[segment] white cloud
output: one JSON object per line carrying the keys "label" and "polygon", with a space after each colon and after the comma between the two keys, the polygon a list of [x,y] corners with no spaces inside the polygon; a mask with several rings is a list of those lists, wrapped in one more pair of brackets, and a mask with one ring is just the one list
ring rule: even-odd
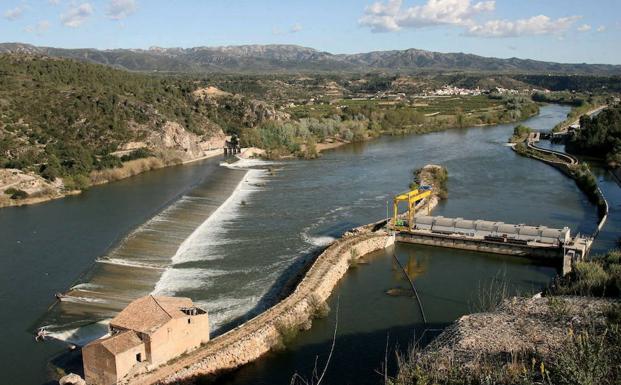
{"label": "white cloud", "polygon": [[43,20],[34,25],[33,27],[32,25],[28,26],[24,29],[25,32],[30,33],[34,33],[38,35],[41,35],[48,31],[51,25],[49,21],[45,20]]}
{"label": "white cloud", "polygon": [[367,7],[364,14],[359,20],[359,24],[370,27],[375,32],[397,31],[403,28],[419,28],[437,25],[449,25],[468,26],[474,24],[473,16],[481,13],[493,11],[496,5],[495,1],[482,1],[474,3],[469,0],[429,0],[423,5],[417,5],[407,8],[402,8],[403,0],[389,0],[385,3],[379,1]]}
{"label": "white cloud", "polygon": [[23,15],[24,9],[19,6],[12,9],[7,10],[4,14],[5,19],[12,21],[13,21],[19,18]]}
{"label": "white cloud", "polygon": [[93,14],[94,10],[90,3],[83,3],[75,7],[70,8],[66,13],[61,14],[61,20],[62,24],[68,27],[76,28],[80,26]]}
{"label": "white cloud", "polygon": [[120,20],[126,18],[137,10],[137,5],[135,0],[111,0],[108,7],[107,16],[112,19],[116,20]]}
{"label": "white cloud", "polygon": [[48,0],[48,3],[52,5],[58,5],[60,4],[60,0]]}
{"label": "white cloud", "polygon": [[513,37],[539,35],[560,34],[568,30],[581,17],[577,16],[573,16],[554,19],[544,15],[539,15],[526,19],[519,19],[514,21],[506,20],[494,20],[488,21],[482,24],[474,25],[467,29],[466,34],[471,36],[490,37]]}
{"label": "white cloud", "polygon": [[464,35],[484,37],[513,37],[527,35],[561,34],[572,26],[581,17],[577,16],[565,17],[554,19],[544,15],[539,15],[524,19],[512,20],[502,20],[494,19],[484,22],[478,22],[477,16],[495,11],[496,7],[496,0],[474,2],[470,0],[426,0],[425,4],[408,7],[403,7],[403,0],[388,0],[376,2],[366,7],[363,15],[359,20],[359,24],[370,28],[374,32],[385,32],[398,31],[404,28],[421,28],[442,25],[454,26],[464,29]]}
{"label": "white cloud", "polygon": [[586,32],[592,29],[591,25],[587,24],[581,24],[577,29],[577,31],[582,32]]}
{"label": "white cloud", "polygon": [[292,33],[296,33],[302,31],[303,27],[301,24],[297,23],[293,25],[292,25],[290,29],[291,34]]}
{"label": "white cloud", "polygon": [[604,32],[606,31],[606,27],[602,25],[600,26],[595,30],[598,32]]}

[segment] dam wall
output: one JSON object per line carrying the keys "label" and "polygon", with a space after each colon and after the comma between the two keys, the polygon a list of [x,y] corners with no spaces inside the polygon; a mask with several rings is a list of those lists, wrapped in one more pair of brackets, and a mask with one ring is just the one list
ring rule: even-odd
{"label": "dam wall", "polygon": [[343,277],[353,261],[365,255],[385,248],[393,242],[394,238],[384,231],[373,232],[365,228],[349,234],[338,240],[320,254],[297,287],[289,296],[263,313],[230,331],[213,339],[197,350],[176,359],[162,366],[126,379],[120,383],[130,385],[165,384],[178,383],[199,376],[214,374],[222,371],[234,369],[257,359],[271,350],[281,347],[287,334],[294,330],[302,330],[310,328],[312,321],[321,311],[339,280]]}
{"label": "dam wall", "polygon": [[563,252],[562,248],[543,247],[535,247],[531,246],[506,243],[485,241],[480,239],[459,238],[437,234],[428,233],[422,234],[403,232],[397,234],[395,240],[398,242],[409,243],[448,248],[490,253],[518,256],[533,257],[546,260],[555,261],[563,257]]}

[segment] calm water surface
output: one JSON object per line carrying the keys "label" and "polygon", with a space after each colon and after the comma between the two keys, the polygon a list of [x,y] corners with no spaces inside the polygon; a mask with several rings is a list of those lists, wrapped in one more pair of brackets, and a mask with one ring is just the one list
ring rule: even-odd
{"label": "calm water surface", "polygon": [[[241,170],[217,166],[219,160],[154,173],[90,190],[82,196],[38,206],[0,211],[2,233],[0,303],[7,311],[0,337],[11,342],[0,348],[0,357],[6,378],[15,383],[40,384],[46,380],[46,360],[61,348],[56,344],[34,344],[28,330],[33,324],[52,325],[57,336],[78,341],[96,335],[94,328],[77,334],[75,327],[107,319],[132,298],[148,293],[189,296],[209,310],[213,329],[218,333],[273,304],[285,278],[316,251],[347,229],[386,216],[387,201],[408,186],[414,169],[429,163],[443,164],[449,170],[449,199],[438,207],[434,214],[571,228],[575,232],[592,232],[597,219],[595,209],[571,181],[550,166],[518,156],[505,146],[513,124],[448,131],[418,136],[388,137],[327,152],[319,160],[280,162],[267,165],[272,170]],[[370,264],[361,265],[346,276],[329,302],[333,310],[340,307],[337,346],[324,384],[377,384],[387,341],[393,358],[396,347],[405,348],[423,328],[416,304],[409,296],[393,297],[384,294],[389,289],[407,287],[401,272],[394,267],[391,250],[368,257]],[[471,309],[480,289],[496,281],[506,281],[515,292],[539,291],[554,276],[555,270],[523,259],[407,245],[394,250],[418,285],[429,323],[437,330]],[[317,356],[320,366],[329,351],[334,324],[335,310],[292,343],[285,352],[275,353],[217,381],[225,384],[288,383],[295,371],[309,379]],[[540,129],[550,129],[568,113],[567,107],[548,106],[525,124]],[[68,292],[70,298],[46,312],[56,291]],[[602,172],[603,189],[621,202],[614,185]],[[612,222],[613,231],[619,230],[618,223]],[[607,231],[602,239],[613,239]],[[388,371],[395,371],[392,359]]]}

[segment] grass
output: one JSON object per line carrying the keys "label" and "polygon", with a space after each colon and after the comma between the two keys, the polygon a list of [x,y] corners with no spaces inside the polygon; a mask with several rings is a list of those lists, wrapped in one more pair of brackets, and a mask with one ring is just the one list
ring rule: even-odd
{"label": "grass", "polygon": [[358,266],[358,260],[359,256],[358,251],[356,248],[352,248],[351,250],[350,248],[350,254],[349,263],[350,267],[354,267]]}
{"label": "grass", "polygon": [[508,282],[505,277],[496,276],[485,285],[479,284],[478,292],[471,304],[470,307],[473,312],[490,312],[496,310],[503,301],[511,296]]}

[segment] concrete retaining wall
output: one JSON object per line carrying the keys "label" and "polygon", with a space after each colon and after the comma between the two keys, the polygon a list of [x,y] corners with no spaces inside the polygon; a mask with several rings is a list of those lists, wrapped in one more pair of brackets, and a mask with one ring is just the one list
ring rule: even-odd
{"label": "concrete retaining wall", "polygon": [[[529,157],[543,162],[557,169],[569,177],[575,180],[575,176],[572,170],[568,164],[563,162],[557,162],[539,157],[533,154],[523,154],[518,152],[513,145],[512,149],[517,153],[523,156]],[[603,208],[598,207],[599,220],[597,228],[591,236],[595,238],[604,226],[607,220],[609,211],[609,205],[602,191],[598,185],[597,190],[597,195],[603,202]],[[530,147],[543,152],[549,151],[535,146]],[[576,158],[568,154],[565,154],[569,157],[574,158],[578,162]]]}
{"label": "concrete retaining wall", "polygon": [[562,249],[558,248],[540,248],[510,244],[464,239],[457,239],[446,236],[430,234],[428,235],[406,234],[397,235],[396,240],[399,242],[410,243],[449,248],[489,253],[542,258],[540,259],[558,260],[562,258]]}
{"label": "concrete retaining wall", "polygon": [[204,346],[189,354],[150,372],[138,375],[122,382],[129,385],[163,384],[176,383],[196,376],[212,374],[217,372],[236,368],[257,359],[274,348],[282,345],[283,333],[292,328],[304,329],[309,328],[318,307],[325,303],[336,285],[348,269],[352,260],[381,249],[392,243],[394,239],[384,232],[373,233],[366,231],[358,234],[347,236],[335,242],[319,256],[293,293],[272,308],[232,330],[212,340]]}

